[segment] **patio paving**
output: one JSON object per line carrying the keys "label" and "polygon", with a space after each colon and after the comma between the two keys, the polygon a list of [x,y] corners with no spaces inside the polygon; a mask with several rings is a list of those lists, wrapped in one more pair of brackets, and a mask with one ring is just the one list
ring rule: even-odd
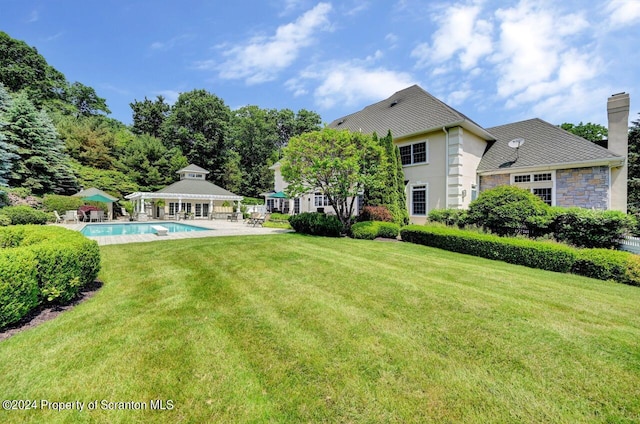
{"label": "patio paving", "polygon": [[[158,220],[143,221],[139,223],[151,223],[157,225],[162,225],[162,222],[178,222],[205,228],[210,229],[206,231],[185,232],[169,233],[165,236],[158,236],[154,234],[127,235],[111,236],[89,237],[88,238],[97,241],[99,245],[121,244],[139,242],[145,242],[194,238],[225,236],[258,235],[276,234],[290,232],[291,230],[257,227],[250,226],[241,221],[237,222],[232,222],[225,220],[182,220],[180,221]],[[87,223],[81,222],[77,224],[51,224],[78,231],[81,231]],[[115,223],[128,223],[128,221],[120,220],[108,222],[100,223],[93,222],[92,225],[107,225]]]}

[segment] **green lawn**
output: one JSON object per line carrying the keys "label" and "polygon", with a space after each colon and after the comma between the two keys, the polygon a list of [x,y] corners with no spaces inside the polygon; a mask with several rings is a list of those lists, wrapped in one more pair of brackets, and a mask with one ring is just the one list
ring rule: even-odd
{"label": "green lawn", "polygon": [[[317,238],[288,234],[270,236],[224,237],[109,246],[102,247],[104,287],[95,297],[45,324],[0,342],[0,398],[85,402],[85,411],[56,412],[52,410],[0,411],[0,422],[275,422],[479,422],[567,422],[640,422],[640,288],[525,268],[406,243]],[[173,410],[102,410],[100,402],[141,402],[149,408],[151,400],[172,400]],[[95,411],[86,410],[94,399],[100,403]]]}

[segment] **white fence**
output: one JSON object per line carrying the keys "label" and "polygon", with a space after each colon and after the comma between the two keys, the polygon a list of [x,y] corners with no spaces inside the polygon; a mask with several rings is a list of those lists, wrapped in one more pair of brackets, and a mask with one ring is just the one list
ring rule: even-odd
{"label": "white fence", "polygon": [[636,237],[626,237],[622,242],[620,248],[620,250],[631,252],[636,254],[640,254],[640,238]]}

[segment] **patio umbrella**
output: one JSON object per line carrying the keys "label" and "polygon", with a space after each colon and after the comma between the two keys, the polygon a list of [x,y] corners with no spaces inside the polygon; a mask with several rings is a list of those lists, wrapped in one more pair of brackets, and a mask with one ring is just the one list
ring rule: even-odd
{"label": "patio umbrella", "polygon": [[287,199],[288,197],[283,191],[279,191],[268,195],[269,198],[274,198]]}
{"label": "patio umbrella", "polygon": [[113,217],[113,206],[112,204],[118,200],[117,198],[112,196],[105,192],[96,188],[88,188],[90,189],[83,190],[73,195],[75,197],[79,197],[85,200],[90,201],[96,201],[100,202],[107,203],[108,207],[108,213],[110,217]]}

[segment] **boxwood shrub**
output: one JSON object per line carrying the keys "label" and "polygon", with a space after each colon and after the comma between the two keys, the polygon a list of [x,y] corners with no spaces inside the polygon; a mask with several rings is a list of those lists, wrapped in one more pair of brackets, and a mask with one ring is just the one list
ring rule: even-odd
{"label": "boxwood shrub", "polygon": [[11,225],[19,225],[32,224],[45,225],[50,218],[50,215],[42,211],[34,209],[28,206],[22,205],[20,206],[8,206],[0,209],[0,214],[7,216],[11,219]]}
{"label": "boxwood shrub", "polygon": [[37,274],[37,264],[34,252],[23,249],[0,249],[0,328],[18,321],[39,305],[39,292]]}
{"label": "boxwood shrub", "polygon": [[450,227],[409,225],[401,230],[402,240],[410,242],[439,248],[460,253],[468,254],[530,267],[560,272],[569,272],[575,260],[575,254],[573,249],[567,246],[551,242],[541,242],[520,238],[506,238],[495,235],[472,232]]}
{"label": "boxwood shrub", "polygon": [[395,238],[399,235],[400,227],[396,223],[377,221],[366,221],[354,224],[351,228],[353,238],[372,240],[378,237],[389,238]]}
{"label": "boxwood shrub", "polygon": [[343,226],[339,219],[335,215],[331,215],[314,212],[307,212],[291,216],[289,219],[289,223],[296,232],[304,234],[324,236],[335,237],[339,237],[343,231]]}
{"label": "boxwood shrub", "polygon": [[0,327],[16,322],[38,305],[44,303],[64,303],[75,297],[81,288],[95,279],[100,268],[100,254],[97,243],[86,238],[80,233],[59,227],[26,225],[26,226],[0,227]]}

